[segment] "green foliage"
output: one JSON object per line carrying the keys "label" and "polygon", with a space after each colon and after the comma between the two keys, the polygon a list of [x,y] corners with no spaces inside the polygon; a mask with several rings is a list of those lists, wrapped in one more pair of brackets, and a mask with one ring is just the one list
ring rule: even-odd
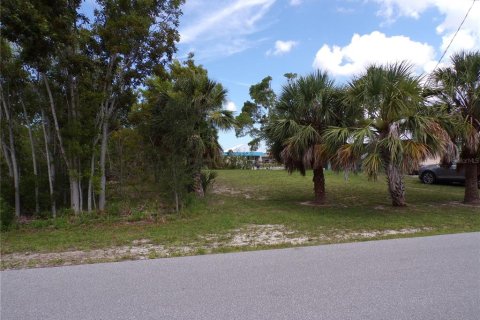
{"label": "green foliage", "polygon": [[0,222],[1,230],[6,230],[12,225],[15,220],[15,217],[14,210],[0,195]]}
{"label": "green foliage", "polygon": [[223,160],[225,169],[251,169],[253,165],[253,162],[245,157],[237,156],[231,154],[227,154],[224,158]]}
{"label": "green foliage", "polygon": [[326,165],[330,155],[321,136],[327,127],[347,123],[353,123],[360,115],[359,109],[344,103],[342,89],[336,87],[333,80],[324,72],[318,71],[299,78],[293,78],[284,86],[278,102],[273,109],[264,131],[265,137],[276,159],[284,163],[290,172],[298,170],[304,175],[306,169]]}
{"label": "green foliage", "polygon": [[208,191],[211,187],[212,188],[216,178],[218,175],[219,174],[215,171],[202,171],[201,177],[201,181],[202,187],[204,191]]}
{"label": "green foliage", "polygon": [[[136,148],[130,139],[111,134],[116,140],[110,144],[110,150],[115,155],[125,151],[117,162],[112,156],[111,167],[106,170],[104,157],[106,148],[99,148],[99,144],[109,140],[110,132],[129,126],[127,113],[137,100],[135,89],[143,85],[146,77],[164,73],[165,66],[172,58],[179,40],[178,24],[183,0],[140,1],[98,0],[92,17],[80,10],[82,1],[8,0],[0,2],[1,60],[1,88],[11,114],[15,138],[15,150],[19,155],[20,186],[23,214],[30,214],[35,208],[33,188],[39,184],[40,211],[50,207],[49,178],[47,174],[45,154],[51,153],[52,185],[54,190],[52,198],[60,208],[72,204],[76,211],[86,210],[87,194],[95,196],[90,185],[97,191],[103,191],[105,172],[115,179],[143,171],[142,152],[128,153]],[[32,154],[23,150],[28,138],[24,129],[28,126],[32,128],[39,175],[34,178],[32,172]],[[84,194],[83,209],[73,205],[83,200],[73,194]],[[2,146],[5,127],[2,119]],[[129,165],[138,170],[122,170]],[[7,179],[2,170],[2,182]],[[72,192],[78,186],[80,193]],[[70,193],[72,200],[64,196]],[[9,184],[7,193],[13,188]],[[105,140],[100,139],[105,132]],[[46,133],[43,138],[43,125]]]}
{"label": "green foliage", "polygon": [[405,63],[399,63],[383,66],[370,66],[363,74],[352,81],[345,97],[349,102],[360,106],[366,111],[367,117],[353,126],[331,126],[323,133],[323,138],[333,151],[351,145],[350,158],[343,157],[339,154],[333,159],[334,163],[342,168],[346,168],[354,162],[362,161],[364,170],[369,173],[369,177],[375,179],[380,171],[386,170],[389,165],[397,166],[402,172],[409,172],[418,167],[420,162],[424,161],[427,157],[433,157],[444,150],[448,142],[448,135],[435,119],[433,115],[426,116],[425,113],[432,112],[431,108],[426,107],[419,78],[412,75],[411,66]]}
{"label": "green foliage", "polygon": [[217,129],[227,129],[232,127],[234,120],[231,112],[221,109],[225,100],[226,92],[220,84],[209,79],[206,70],[201,67],[195,65],[192,58],[183,64],[176,62],[172,64],[170,72],[166,75],[166,79],[154,78],[149,80],[149,88],[142,93],[146,99],[146,107],[139,111],[136,117],[145,140],[150,142],[151,148],[149,152],[150,158],[158,164],[158,180],[162,189],[175,204],[176,210],[180,210],[184,203],[188,192],[192,191],[204,193],[201,178],[201,170],[204,166],[219,167],[221,160],[221,148],[218,142],[218,134]]}
{"label": "green foliage", "polygon": [[251,86],[249,90],[250,97],[254,101],[246,101],[243,106],[240,114],[236,117],[237,125],[235,129],[237,137],[241,137],[249,135],[254,139],[249,144],[252,151],[257,150],[261,141],[261,135],[271,110],[275,104],[277,98],[275,93],[271,88],[272,77],[267,76],[258,83]]}

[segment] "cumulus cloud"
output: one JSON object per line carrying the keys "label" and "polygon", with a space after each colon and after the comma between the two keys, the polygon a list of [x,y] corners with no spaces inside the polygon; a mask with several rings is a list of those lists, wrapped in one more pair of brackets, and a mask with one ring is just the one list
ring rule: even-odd
{"label": "cumulus cloud", "polygon": [[229,111],[235,112],[236,110],[237,112],[237,107],[233,101],[228,101],[224,104],[223,108]]}
{"label": "cumulus cloud", "polygon": [[290,0],[289,2],[291,6],[300,6],[298,5],[302,4],[303,0]]}
{"label": "cumulus cloud", "polygon": [[[378,14],[383,17],[389,22],[394,22],[397,18],[402,16],[417,19],[427,10],[433,8],[437,9],[443,18],[435,30],[442,38],[441,50],[445,50],[468,10],[472,4],[472,0],[371,0],[369,1],[379,3],[380,7]],[[473,6],[471,11],[461,30],[455,39],[446,55],[450,55],[454,52],[463,49],[468,50],[480,47],[480,2],[477,1]]]}
{"label": "cumulus cloud", "polygon": [[193,0],[187,2],[184,8],[184,15],[182,18],[182,24],[184,27],[180,29],[180,45],[187,45],[200,57],[207,55],[216,56],[229,55],[243,51],[255,45],[259,40],[251,39],[249,36],[262,29],[261,22],[276,0],[229,0],[221,2],[221,6],[218,1],[203,1]]}
{"label": "cumulus cloud", "polygon": [[290,40],[288,41],[276,40],[274,49],[271,49],[266,52],[267,55],[280,55],[285,54],[289,52],[297,45],[298,45],[298,42]]}
{"label": "cumulus cloud", "polygon": [[343,76],[349,76],[361,72],[368,65],[374,63],[380,64],[391,63],[405,60],[413,64],[416,69],[421,73],[430,71],[435,66],[435,50],[429,45],[425,43],[416,42],[405,36],[393,36],[389,37],[379,31],[375,31],[365,35],[354,34],[349,44],[343,47],[325,44],[318,50],[313,63],[313,67],[329,71],[334,75]]}

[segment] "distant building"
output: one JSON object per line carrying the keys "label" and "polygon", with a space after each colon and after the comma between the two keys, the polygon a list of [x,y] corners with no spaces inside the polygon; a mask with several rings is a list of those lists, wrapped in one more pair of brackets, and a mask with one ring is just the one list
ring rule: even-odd
{"label": "distant building", "polygon": [[269,159],[269,155],[268,154],[264,152],[252,151],[240,151],[236,152],[231,150],[227,152],[224,152],[224,156],[231,156],[244,157],[248,160],[263,162],[267,159]]}

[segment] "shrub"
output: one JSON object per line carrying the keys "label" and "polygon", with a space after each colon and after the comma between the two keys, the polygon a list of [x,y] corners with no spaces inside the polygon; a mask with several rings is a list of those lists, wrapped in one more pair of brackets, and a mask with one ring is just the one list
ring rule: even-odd
{"label": "shrub", "polygon": [[201,181],[203,189],[205,192],[212,186],[214,182],[216,177],[218,176],[217,172],[211,171],[203,171],[201,175]]}
{"label": "shrub", "polygon": [[0,196],[0,222],[1,230],[7,230],[13,223],[15,219],[14,211],[12,207]]}

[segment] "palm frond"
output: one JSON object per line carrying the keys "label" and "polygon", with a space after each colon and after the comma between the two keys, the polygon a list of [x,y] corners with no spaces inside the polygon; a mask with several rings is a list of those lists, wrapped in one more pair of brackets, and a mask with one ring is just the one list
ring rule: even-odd
{"label": "palm frond", "polygon": [[344,169],[342,170],[351,171],[355,168],[356,164],[360,159],[361,155],[357,153],[353,144],[343,144],[338,150],[334,157],[331,158],[332,166],[335,170]]}
{"label": "palm frond", "polygon": [[384,162],[380,153],[378,152],[372,152],[368,154],[367,154],[363,160],[362,165],[363,169],[367,175],[369,179],[374,179],[372,180],[376,181],[378,177],[378,173],[383,169],[384,169]]}
{"label": "palm frond", "polygon": [[232,128],[236,125],[236,121],[234,115],[233,117],[233,112],[232,112],[228,110],[217,110],[209,112],[208,117],[209,121],[216,127],[223,130],[228,130]]}
{"label": "palm frond", "polygon": [[402,140],[403,146],[403,157],[401,165],[402,172],[406,173],[411,172],[414,170],[417,170],[422,162],[429,158],[434,158],[438,153],[434,152],[430,146],[424,143],[411,140]]}
{"label": "palm frond", "polygon": [[284,145],[288,145],[296,158],[302,158],[304,153],[311,147],[320,142],[320,136],[316,130],[310,125],[300,125],[295,133],[284,142]]}

